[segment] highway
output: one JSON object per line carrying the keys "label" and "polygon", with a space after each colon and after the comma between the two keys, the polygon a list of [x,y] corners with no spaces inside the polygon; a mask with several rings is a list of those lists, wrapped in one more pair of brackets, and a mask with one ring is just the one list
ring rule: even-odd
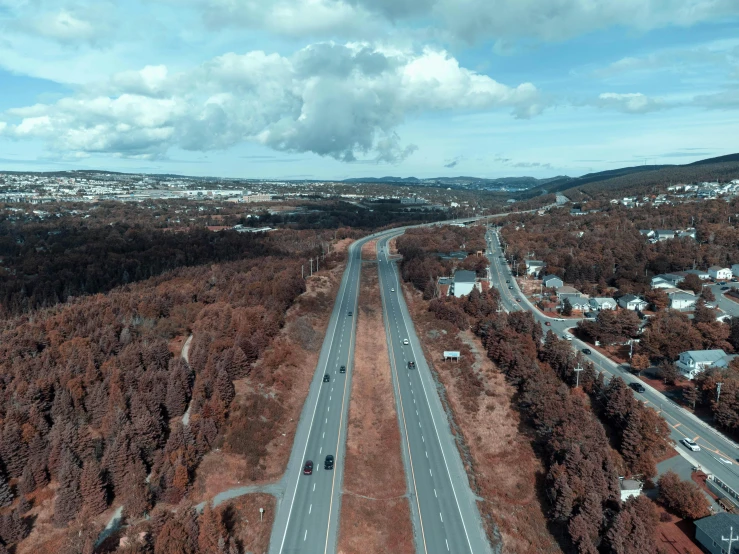
{"label": "highway", "polygon": [[[285,496],[279,504],[270,542],[270,553],[297,553],[306,554],[336,552],[339,508],[346,437],[346,426],[353,361],[356,311],[361,263],[361,247],[371,236],[349,245],[347,263],[319,358],[318,363],[297,429],[288,468]],[[330,454],[335,457],[334,470],[324,470],[325,457]],[[307,459],[314,462],[312,475],[303,475],[303,465]],[[324,375],[329,375],[330,382],[323,382]],[[339,372],[342,365],[346,367],[346,373]]]}
{"label": "highway", "polygon": [[[403,454],[416,539],[417,552],[425,554],[479,554],[491,552],[472,491],[427,363],[425,359],[403,296],[396,263],[389,258],[387,244],[389,236],[378,241],[379,274],[385,321],[398,415],[403,443]],[[410,360],[416,364],[414,368],[407,367]]]}
{"label": "highway", "polygon": [[[676,442],[676,450],[694,466],[699,466],[707,473],[713,474],[735,491],[739,492],[739,446],[649,385],[631,374],[629,368],[615,363],[584,342],[575,339],[571,341],[574,349],[581,351],[589,347],[593,354],[588,355],[582,354],[583,358],[593,363],[597,371],[603,372],[607,382],[612,376],[619,376],[627,383],[642,383],[647,390],[643,393],[634,393],[637,398],[656,409],[669,424],[671,438]],[[572,319],[564,320],[545,316],[522,294],[506,261],[502,258],[503,254],[496,232],[489,230],[486,234],[489,252],[491,284],[500,290],[503,308],[508,312],[523,309],[531,311],[538,322],[542,325],[545,332],[551,330],[561,338],[569,335],[568,330],[576,325],[577,321]],[[694,440],[702,447],[698,452],[689,451],[679,441],[686,437]],[[720,291],[715,291],[718,299]],[[726,298],[725,302],[732,302]]]}

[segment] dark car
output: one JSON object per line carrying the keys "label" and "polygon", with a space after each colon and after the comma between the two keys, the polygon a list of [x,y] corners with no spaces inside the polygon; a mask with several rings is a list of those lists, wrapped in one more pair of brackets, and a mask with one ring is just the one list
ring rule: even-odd
{"label": "dark car", "polygon": [[334,456],[332,455],[327,455],[325,459],[324,465],[324,469],[327,470],[332,470],[334,467]]}
{"label": "dark car", "polygon": [[351,316],[353,315],[353,312],[352,311],[348,311],[348,314],[346,315]]}
{"label": "dark car", "polygon": [[313,461],[309,460],[305,462],[303,470],[303,474],[307,475],[311,475],[313,471]]}
{"label": "dark car", "polygon": [[728,290],[731,288],[728,286],[722,286],[721,289],[723,291]]}
{"label": "dark car", "polygon": [[506,280],[506,283],[510,283],[511,281],[510,280]]}
{"label": "dark car", "polygon": [[409,361],[408,364],[408,369],[414,369],[415,367],[415,362],[413,361]]}
{"label": "dark car", "polygon": [[521,298],[516,298],[517,303],[518,302],[522,302]]}
{"label": "dark car", "polygon": [[546,326],[551,326],[551,322],[547,321],[545,323]]}
{"label": "dark car", "polygon": [[592,354],[592,351],[590,349],[586,348],[585,348],[581,351],[585,354],[588,355]]}
{"label": "dark car", "polygon": [[346,373],[346,366],[342,365],[341,367],[340,365],[340,373]]}
{"label": "dark car", "polygon": [[323,378],[323,382],[330,382],[330,376],[327,374],[325,374]]}
{"label": "dark car", "polygon": [[639,393],[644,393],[646,390],[644,386],[642,384],[638,383],[631,383],[630,386],[633,390]]}
{"label": "dark car", "polygon": [[508,286],[509,291],[510,290],[513,290],[514,287],[512,286]]}

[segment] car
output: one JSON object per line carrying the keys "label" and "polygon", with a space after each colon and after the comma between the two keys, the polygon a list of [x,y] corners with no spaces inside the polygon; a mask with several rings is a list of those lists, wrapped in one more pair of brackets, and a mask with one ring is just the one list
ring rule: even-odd
{"label": "car", "polygon": [[688,438],[683,438],[680,442],[687,448],[692,451],[700,451],[701,447],[696,443],[692,440]]}
{"label": "car", "polygon": [[547,321],[545,323],[546,326],[551,326],[551,322]]}
{"label": "car", "polygon": [[395,292],[395,289],[393,288],[391,288],[391,292]]}
{"label": "car", "polygon": [[561,322],[565,321],[564,318],[556,318],[555,320],[559,322]]}
{"label": "car", "polygon": [[408,361],[408,369],[414,369],[416,366],[414,361]]}
{"label": "car", "polygon": [[511,281],[510,280],[506,280],[506,283],[510,283]]}
{"label": "car", "polygon": [[323,378],[323,382],[330,382],[330,378],[329,374],[325,374]]}
{"label": "car", "polygon": [[516,298],[516,301],[520,303],[521,302],[522,302],[521,298]]}
{"label": "car", "polygon": [[723,291],[728,290],[731,288],[728,286],[722,286],[721,289]]}
{"label": "car", "polygon": [[403,340],[403,344],[405,345],[409,345],[409,341],[407,338]]}
{"label": "car", "polygon": [[725,458],[719,457],[718,458],[719,462],[726,465],[731,465],[734,463],[730,460]]}
{"label": "car", "polygon": [[327,470],[333,470],[334,466],[334,456],[332,455],[327,455],[325,459],[324,465],[324,469]]}
{"label": "car", "polygon": [[735,278],[733,278],[732,277],[731,282],[739,282],[739,279]]}
{"label": "car", "polygon": [[514,287],[512,286],[508,286],[509,291],[510,290],[513,290]]}
{"label": "car", "polygon": [[343,365],[341,366],[340,367],[339,372],[342,373],[346,373],[346,367],[347,366]]}
{"label": "car", "polygon": [[584,353],[586,355],[591,355],[592,353],[591,349],[585,348],[583,350],[582,348],[582,353]]}
{"label": "car", "polygon": [[564,338],[567,341],[572,341],[573,339],[572,335],[566,334],[565,333]]}
{"label": "car", "polygon": [[347,314],[350,318],[353,314],[353,312],[352,311],[348,311],[348,314]]}
{"label": "car", "polygon": [[303,470],[303,474],[306,475],[311,475],[313,472],[313,461],[309,460],[307,460],[304,465]]}
{"label": "car", "polygon": [[720,285],[724,285],[728,284],[724,281],[721,281],[717,283]]}
{"label": "car", "polygon": [[630,387],[635,391],[639,393],[644,393],[646,390],[644,386],[642,384],[638,383],[630,383]]}

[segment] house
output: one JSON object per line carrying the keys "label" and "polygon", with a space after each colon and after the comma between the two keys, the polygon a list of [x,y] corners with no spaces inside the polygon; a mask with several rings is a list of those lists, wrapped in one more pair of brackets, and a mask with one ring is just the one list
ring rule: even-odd
{"label": "house", "polygon": [[610,310],[616,309],[617,303],[613,298],[603,297],[597,297],[589,299],[589,304],[591,308],[595,311]]}
{"label": "house", "polygon": [[543,269],[545,265],[543,261],[535,260],[525,260],[526,268],[526,272],[528,275],[537,276]]}
{"label": "house", "polygon": [[710,275],[708,271],[702,270],[690,269],[692,270],[687,270],[681,273],[690,274],[692,274],[697,276],[702,280],[708,280],[710,279]]}
{"label": "house", "polygon": [[649,305],[646,301],[639,297],[631,294],[627,294],[622,296],[618,299],[618,304],[621,308],[630,310],[635,311],[640,311],[645,309]]}
{"label": "house", "polygon": [[473,288],[478,288],[480,291],[480,287],[477,282],[477,277],[475,272],[466,270],[457,270],[454,274],[449,294],[457,297],[461,297],[469,295],[472,292]]}
{"label": "house", "polygon": [[696,230],[694,229],[690,229],[683,231],[679,232],[678,237],[681,238],[690,238],[694,240],[696,240],[697,236]]}
{"label": "house", "polygon": [[[739,515],[726,512],[721,512],[714,515],[703,518],[694,522],[696,529],[696,539],[705,550],[712,554],[728,554],[729,542],[725,539],[731,536],[732,530],[735,534],[739,529]],[[733,554],[736,554],[737,548],[736,542],[732,548]]]}
{"label": "house", "polygon": [[578,296],[572,296],[566,295],[560,299],[563,306],[565,299],[568,300],[573,310],[581,312],[587,312],[590,308],[589,300],[590,299]]}
{"label": "house", "polygon": [[733,264],[731,267],[732,274],[736,277],[739,276],[739,264]]}
{"label": "house", "polygon": [[545,288],[553,288],[558,289],[564,285],[563,281],[555,275],[550,274],[542,278],[542,283]]}
{"label": "house", "polygon": [[694,308],[697,302],[696,296],[686,291],[679,290],[668,294],[670,302],[669,308],[677,310],[691,309]]}
{"label": "house", "polygon": [[722,349],[713,349],[711,350],[700,350],[688,351],[681,353],[675,364],[684,377],[691,380],[706,369],[710,367],[727,367],[735,355],[728,356]]}
{"label": "house", "polygon": [[732,278],[733,274],[731,269],[719,266],[712,266],[708,268],[709,276],[713,279],[717,281],[723,280],[727,280]]}
{"label": "house", "polygon": [[675,230],[656,230],[654,237],[657,241],[662,241],[672,239],[675,237]]}
{"label": "house", "polygon": [[676,283],[669,281],[664,278],[660,276],[656,276],[651,279],[651,289],[665,289],[672,288]]}
{"label": "house", "polygon": [[452,283],[452,279],[448,277],[440,277],[437,282],[436,292],[437,296],[441,297],[448,296],[451,288]]}
{"label": "house", "polygon": [[621,502],[625,501],[629,498],[639,496],[642,490],[643,484],[642,482],[636,480],[630,479],[619,478],[619,483],[621,495]]}
{"label": "house", "polygon": [[655,234],[653,230],[645,229],[641,230],[639,230],[639,233],[643,236],[647,237],[648,238],[653,238]]}
{"label": "house", "polygon": [[685,274],[682,272],[675,272],[673,273],[669,273],[657,275],[656,278],[660,278],[672,284],[672,286],[676,286],[685,279]]}
{"label": "house", "polygon": [[582,296],[582,293],[573,287],[569,286],[562,286],[557,289],[557,297],[561,300],[566,297],[573,298],[578,298]]}

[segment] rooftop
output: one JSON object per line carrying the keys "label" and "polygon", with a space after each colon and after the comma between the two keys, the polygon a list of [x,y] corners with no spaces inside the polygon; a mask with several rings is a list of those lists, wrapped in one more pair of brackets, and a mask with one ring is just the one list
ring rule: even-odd
{"label": "rooftop", "polygon": [[454,274],[454,283],[472,283],[476,282],[477,277],[475,272],[466,270],[457,270]]}
{"label": "rooftop", "polygon": [[719,544],[722,536],[728,536],[730,528],[739,529],[739,515],[733,514],[726,512],[722,512],[715,515],[703,518],[699,520],[695,521],[695,526]]}
{"label": "rooftop", "polygon": [[691,357],[694,361],[699,363],[706,362],[711,363],[719,361],[725,357],[726,357],[726,353],[720,349],[715,349],[711,350],[701,350],[687,351],[683,353]]}

